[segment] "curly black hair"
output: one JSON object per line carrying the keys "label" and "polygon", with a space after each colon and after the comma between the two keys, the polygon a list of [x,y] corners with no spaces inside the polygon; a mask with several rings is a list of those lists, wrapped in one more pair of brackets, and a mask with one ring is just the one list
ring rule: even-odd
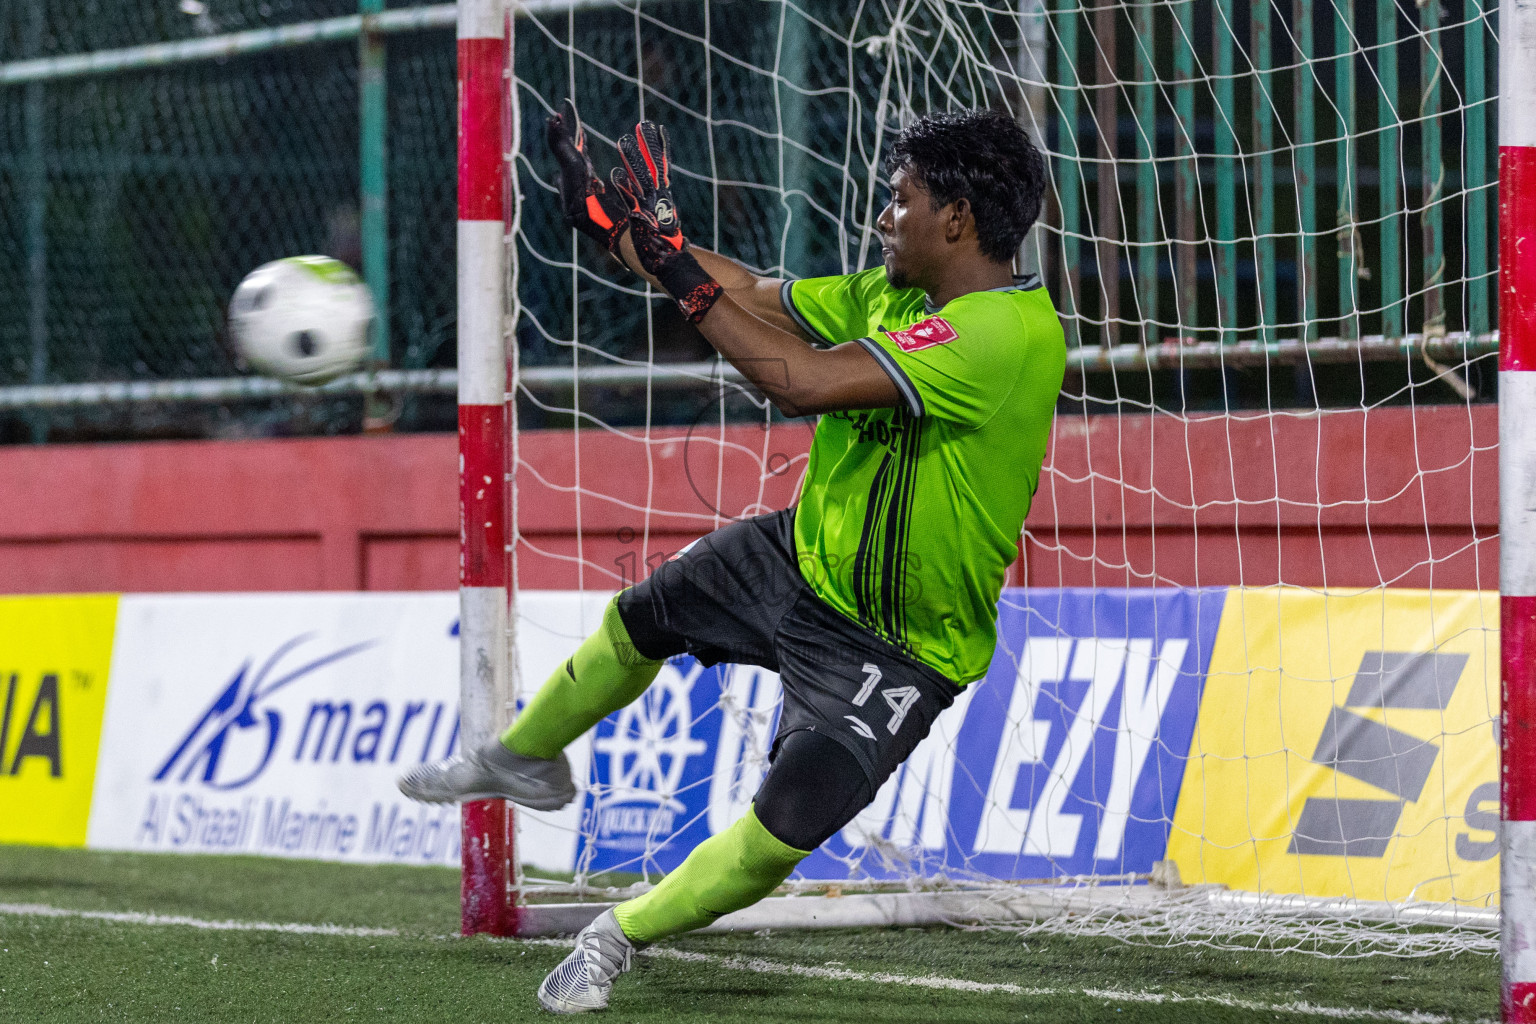
{"label": "curly black hair", "polygon": [[1005,113],[980,108],[924,115],[904,128],[896,138],[886,159],[887,175],[903,169],[925,188],[935,210],[964,197],[969,201],[975,220],[980,252],[996,262],[1010,261],[1040,213],[1046,182],[1046,169],[1042,155],[1023,128]]}

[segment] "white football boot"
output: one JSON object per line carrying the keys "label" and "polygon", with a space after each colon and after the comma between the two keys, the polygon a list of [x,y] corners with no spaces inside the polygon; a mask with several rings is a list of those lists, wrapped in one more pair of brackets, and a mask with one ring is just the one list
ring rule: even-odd
{"label": "white football boot", "polygon": [[607,910],[578,934],[573,952],[543,980],[538,991],[539,1002],[548,1011],[566,1014],[606,1010],[614,979],[631,969],[634,953],[646,944],[633,942],[624,935],[612,910]]}
{"label": "white football boot", "polygon": [[569,804],[576,794],[570,764],[564,753],[551,760],[521,756],[506,749],[497,739],[469,752],[463,759],[450,759],[418,765],[399,777],[396,784],[402,793],[413,800],[426,803],[451,803],[490,799],[506,799],[525,807],[538,810],[557,810]]}

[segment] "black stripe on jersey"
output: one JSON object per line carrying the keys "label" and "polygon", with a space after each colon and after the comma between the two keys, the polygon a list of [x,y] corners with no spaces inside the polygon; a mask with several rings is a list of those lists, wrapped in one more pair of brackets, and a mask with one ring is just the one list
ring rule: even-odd
{"label": "black stripe on jersey", "polygon": [[907,553],[916,476],[917,455],[920,449],[918,420],[897,409],[893,425],[899,433],[894,452],[888,449],[871,483],[860,540],[856,550],[851,576],[859,620],[897,645],[906,648]]}
{"label": "black stripe on jersey", "polygon": [[892,457],[888,451],[873,477],[866,502],[864,524],[854,558],[852,570],[852,580],[857,610],[861,621],[872,625],[875,621],[876,596],[874,587],[875,569],[871,553],[877,541],[877,533],[885,518],[883,512],[889,498]]}
{"label": "black stripe on jersey", "polygon": [[907,630],[906,615],[910,602],[907,595],[907,586],[910,574],[917,568],[909,564],[908,550],[921,444],[921,423],[913,418],[906,418],[904,425],[904,453],[908,467],[908,482],[903,509],[903,532],[900,559],[902,586],[901,599],[899,607],[899,620],[902,642],[905,647]]}
{"label": "black stripe on jersey", "polygon": [[887,542],[886,579],[884,588],[886,620],[891,640],[906,649],[906,620],[909,564],[907,557],[910,535],[912,505],[916,487],[917,456],[919,449],[919,425],[914,418],[898,411],[897,424],[901,431],[899,450],[899,469],[890,510]]}
{"label": "black stripe on jersey", "polygon": [[896,611],[900,578],[900,568],[897,556],[903,537],[900,512],[908,476],[906,462],[898,446],[897,465],[891,497],[884,512],[885,524],[882,539],[881,577],[879,581],[880,607],[880,631],[893,641],[899,637],[896,620]]}
{"label": "black stripe on jersey", "polygon": [[898,456],[892,457],[892,467],[880,506],[874,513],[880,522],[875,540],[879,558],[871,557],[868,587],[874,614],[874,623],[877,631],[889,638],[894,636],[891,596],[889,590],[891,578],[891,547],[896,537],[891,511],[903,485],[902,466]]}
{"label": "black stripe on jersey", "polygon": [[898,642],[900,637],[897,620],[897,611],[901,578],[898,554],[904,537],[900,520],[902,493],[906,484],[906,468],[904,462],[898,465],[892,498],[886,513],[886,523],[882,539],[881,577],[879,581],[880,610],[879,631],[894,642]]}

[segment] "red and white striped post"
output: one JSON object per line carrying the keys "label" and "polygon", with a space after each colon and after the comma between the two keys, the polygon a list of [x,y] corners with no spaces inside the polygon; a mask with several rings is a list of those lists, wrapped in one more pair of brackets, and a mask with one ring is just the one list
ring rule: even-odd
{"label": "red and white striped post", "polygon": [[1500,328],[1499,414],[1500,426],[1500,553],[1502,718],[1501,800],[1502,804],[1501,881],[1503,987],[1503,1020],[1523,1024],[1536,1024],[1536,8],[1526,0],[1500,0],[1499,212],[1500,216],[1499,324]]}
{"label": "red and white striped post", "polygon": [[[507,168],[504,156],[504,75],[508,59],[505,0],[459,0],[457,21],[459,126],[457,265],[461,562],[460,567],[460,704],[462,749],[468,750],[492,740],[505,723],[498,720],[507,702],[510,678],[506,637],[508,609],[506,541],[507,361],[503,350],[504,250],[503,242]],[[480,801],[462,806],[462,932],[507,935],[515,933],[517,909],[513,891],[513,824],[511,807],[503,801]]]}

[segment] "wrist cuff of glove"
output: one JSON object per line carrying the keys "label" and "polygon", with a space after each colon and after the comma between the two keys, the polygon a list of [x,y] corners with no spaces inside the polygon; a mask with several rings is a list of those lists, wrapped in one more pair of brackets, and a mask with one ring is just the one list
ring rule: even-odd
{"label": "wrist cuff of glove", "polygon": [[724,293],[723,287],[708,274],[691,254],[684,252],[672,258],[657,272],[656,277],[663,287],[674,299],[689,322],[697,325]]}
{"label": "wrist cuff of glove", "polygon": [[630,227],[627,217],[616,223],[606,231],[602,242],[606,248],[615,258],[619,258],[621,240]]}

